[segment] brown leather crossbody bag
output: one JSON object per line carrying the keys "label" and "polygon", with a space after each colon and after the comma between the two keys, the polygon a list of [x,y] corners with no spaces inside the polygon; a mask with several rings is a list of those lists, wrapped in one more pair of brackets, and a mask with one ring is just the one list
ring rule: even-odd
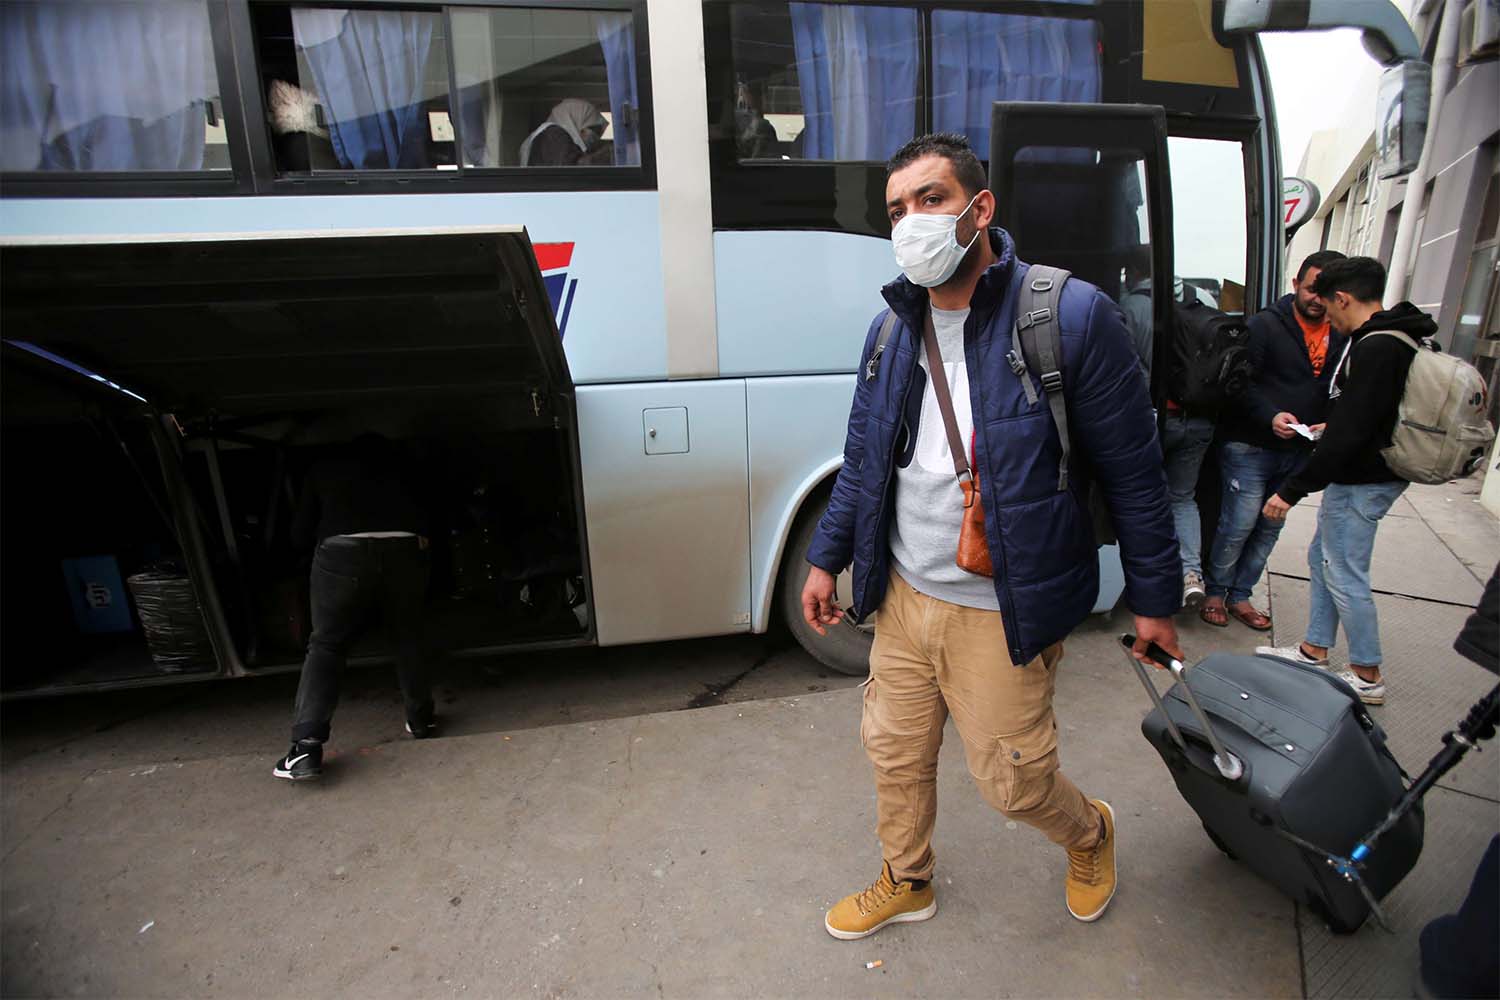
{"label": "brown leather crossbody bag", "polygon": [[946,430],[956,475],[964,496],[964,511],[955,563],[965,571],[988,577],[993,577],[993,567],[985,531],[984,516],[978,480],[968,461],[968,450],[963,443],[957,426],[953,405],[933,327],[930,308],[925,312],[923,337],[929,368],[929,375]]}

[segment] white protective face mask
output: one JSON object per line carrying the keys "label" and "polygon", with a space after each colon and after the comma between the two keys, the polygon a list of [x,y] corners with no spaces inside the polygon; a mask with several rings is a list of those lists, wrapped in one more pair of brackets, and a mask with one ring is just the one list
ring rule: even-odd
{"label": "white protective face mask", "polygon": [[959,215],[912,213],[902,218],[893,229],[892,240],[896,262],[908,279],[917,285],[929,288],[940,285],[950,279],[980,234],[979,229],[966,247],[958,243],[956,237],[957,222],[974,204],[977,193]]}

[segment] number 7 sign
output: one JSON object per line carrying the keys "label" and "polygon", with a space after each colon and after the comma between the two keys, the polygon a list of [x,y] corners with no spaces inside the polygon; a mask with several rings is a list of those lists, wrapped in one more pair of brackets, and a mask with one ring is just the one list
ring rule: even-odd
{"label": "number 7 sign", "polygon": [[1320,197],[1316,187],[1309,181],[1294,177],[1286,177],[1283,182],[1283,198],[1284,216],[1283,220],[1287,238],[1291,238],[1292,234],[1315,214],[1320,203]]}

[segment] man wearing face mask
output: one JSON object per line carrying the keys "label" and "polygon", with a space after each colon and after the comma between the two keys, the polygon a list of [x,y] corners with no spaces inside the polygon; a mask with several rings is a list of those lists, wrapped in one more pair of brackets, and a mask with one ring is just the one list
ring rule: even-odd
{"label": "man wearing face mask", "polygon": [[[1010,361],[1018,303],[1031,267],[1018,259],[1009,233],[994,225],[995,203],[983,168],[962,136],[933,134],[908,143],[888,163],[887,201],[900,277],[882,290],[895,320],[882,349],[876,350],[887,315],[876,316],[867,335],[848,427],[844,462],[808,553],[811,566],[802,597],[805,618],[820,635],[845,614],[834,603],[834,577],[853,562],[853,617],[879,612],[860,733],[876,774],[878,826],[885,861],[876,883],[842,900],[825,916],[825,929],[838,939],[860,939],[893,922],[926,920],[936,913],[931,840],[936,814],[936,768],[945,722],[951,712],[980,795],[1003,814],[1036,827],[1067,852],[1064,902],[1080,921],[1098,920],[1115,893],[1116,818],[1107,802],[1087,798],[1059,769],[1053,690],[1065,636],[1089,614],[1099,590],[1096,548],[1086,501],[1089,470],[1103,488],[1116,530],[1142,658],[1148,639],[1180,655],[1171,618],[1181,599],[1179,557],[1146,380],[1124,375],[1138,364],[1117,305],[1084,280],[1067,280],[1059,304],[1064,398],[1077,469],[1066,488],[1059,489],[1060,440],[1048,404]],[[949,440],[966,444],[984,515],[984,541],[994,575],[973,573],[955,561],[966,505]],[[956,431],[950,439],[942,394],[946,386]]]}

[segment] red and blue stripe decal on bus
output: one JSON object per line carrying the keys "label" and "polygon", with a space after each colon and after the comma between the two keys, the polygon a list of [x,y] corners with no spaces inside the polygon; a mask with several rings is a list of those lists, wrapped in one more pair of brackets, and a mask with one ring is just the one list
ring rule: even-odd
{"label": "red and blue stripe decal on bus", "polygon": [[575,243],[564,243],[542,243],[534,244],[535,255],[553,310],[560,337],[564,336],[578,280],[568,276]]}

